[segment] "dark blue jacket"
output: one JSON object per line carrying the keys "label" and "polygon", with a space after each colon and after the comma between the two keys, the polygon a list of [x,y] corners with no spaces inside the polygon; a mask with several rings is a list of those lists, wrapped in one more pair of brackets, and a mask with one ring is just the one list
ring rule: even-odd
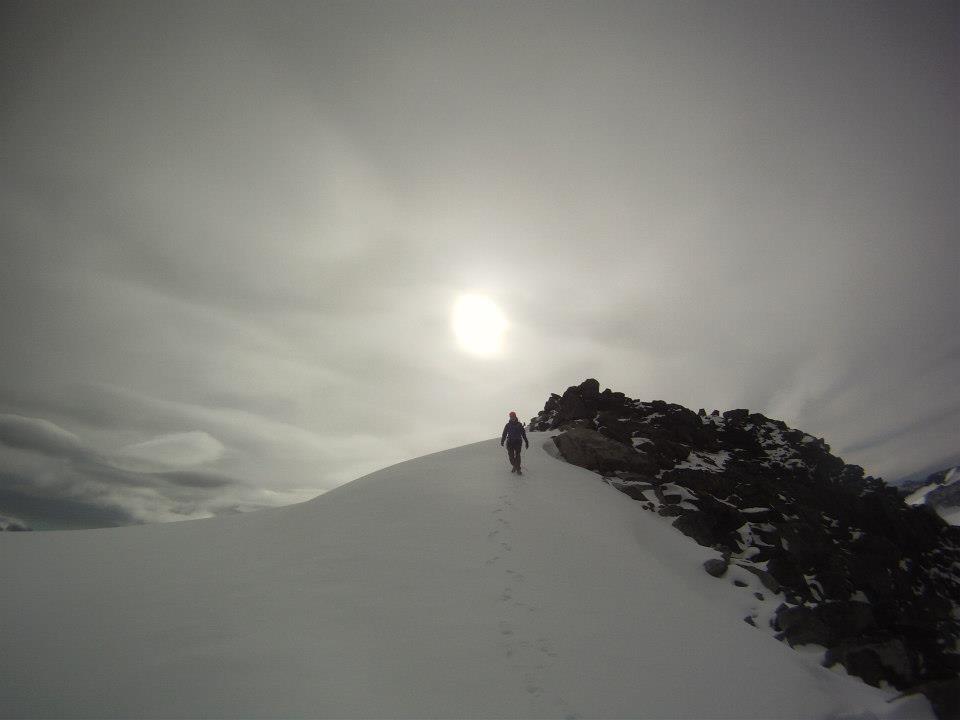
{"label": "dark blue jacket", "polygon": [[528,444],[524,426],[519,420],[511,420],[505,425],[501,439],[501,444],[506,440],[517,441],[522,440]]}

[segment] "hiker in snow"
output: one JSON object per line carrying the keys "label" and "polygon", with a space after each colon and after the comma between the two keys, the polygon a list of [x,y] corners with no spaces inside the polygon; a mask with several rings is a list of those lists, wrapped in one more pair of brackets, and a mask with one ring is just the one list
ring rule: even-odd
{"label": "hiker in snow", "polygon": [[518,420],[515,412],[511,411],[509,414],[509,420],[504,428],[501,439],[501,447],[506,441],[506,446],[513,473],[522,474],[520,465],[521,445],[522,442],[526,444],[526,448],[529,449],[529,442],[527,438],[523,424]]}

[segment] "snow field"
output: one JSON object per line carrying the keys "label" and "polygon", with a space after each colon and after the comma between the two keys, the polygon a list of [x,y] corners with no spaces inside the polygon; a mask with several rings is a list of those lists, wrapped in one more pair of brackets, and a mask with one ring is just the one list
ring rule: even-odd
{"label": "snow field", "polygon": [[504,451],[492,439],[388,467],[300,505],[210,520],[92,531],[5,534],[0,540],[0,629],[6,642],[0,661],[0,717],[66,717],[461,717],[868,718],[933,717],[926,700],[917,697],[885,703],[893,695],[832,672],[740,620],[751,612],[764,622],[770,609],[754,600],[759,583],[746,570],[733,573],[750,586],[739,588],[705,574],[700,564],[715,553],[691,541],[594,474],[551,458],[549,433],[531,433],[523,477],[511,475]]}

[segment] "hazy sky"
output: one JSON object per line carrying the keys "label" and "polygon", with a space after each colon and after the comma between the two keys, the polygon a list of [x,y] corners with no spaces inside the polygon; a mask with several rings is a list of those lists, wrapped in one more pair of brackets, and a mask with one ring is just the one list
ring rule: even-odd
{"label": "hazy sky", "polygon": [[[0,25],[0,512],[44,528],[189,518],[301,500],[392,462],[498,435],[510,409],[529,419],[554,392],[590,377],[631,396],[722,410],[745,406],[827,439],[837,454],[889,479],[960,459],[960,210],[957,2],[389,2],[378,3],[4,3]],[[451,307],[462,293],[483,294],[500,306],[508,323],[502,353],[482,358],[461,351],[450,329]]]}

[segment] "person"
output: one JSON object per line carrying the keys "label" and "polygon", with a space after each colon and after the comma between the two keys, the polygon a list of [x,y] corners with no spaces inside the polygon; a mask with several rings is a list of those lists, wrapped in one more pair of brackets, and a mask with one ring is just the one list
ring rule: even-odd
{"label": "person", "polygon": [[501,438],[501,447],[506,441],[506,446],[509,459],[512,466],[512,472],[518,474],[522,474],[520,461],[521,449],[521,443],[525,443],[527,449],[529,449],[529,442],[527,438],[523,424],[519,421],[515,412],[511,411],[509,414],[509,421],[505,426]]}

